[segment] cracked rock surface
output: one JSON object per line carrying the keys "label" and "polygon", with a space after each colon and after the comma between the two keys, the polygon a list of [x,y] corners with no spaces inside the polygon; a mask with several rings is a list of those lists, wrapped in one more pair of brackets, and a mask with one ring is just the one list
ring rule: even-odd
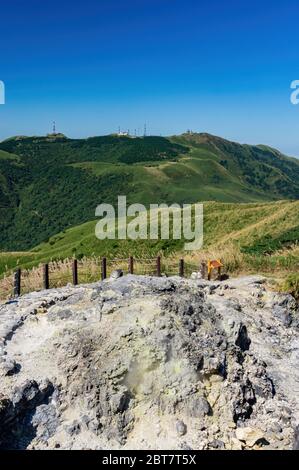
{"label": "cracked rock surface", "polygon": [[159,278],[128,275],[93,284],[32,293],[0,307],[0,449],[276,449],[290,449],[298,447],[299,402],[299,312],[295,300],[289,295],[278,294],[267,289],[264,279],[258,275],[219,282],[173,278]]}

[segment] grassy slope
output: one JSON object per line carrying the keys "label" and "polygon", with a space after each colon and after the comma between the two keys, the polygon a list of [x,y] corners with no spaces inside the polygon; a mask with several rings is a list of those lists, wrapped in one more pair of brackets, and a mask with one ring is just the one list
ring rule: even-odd
{"label": "grassy slope", "polygon": [[141,202],[145,204],[163,202],[191,203],[197,200],[215,200],[223,202],[249,202],[267,201],[278,198],[268,194],[257,188],[252,189],[236,175],[220,164],[215,157],[203,149],[191,148],[189,153],[176,161],[171,161],[139,165],[113,165],[101,162],[87,162],[74,164],[73,167],[84,169],[97,177],[111,177],[111,175],[125,175],[128,179],[128,203]]}
{"label": "grassy slope", "polygon": [[204,247],[200,253],[183,253],[183,241],[173,240],[160,240],[154,241],[140,240],[136,241],[126,240],[122,241],[114,240],[98,241],[94,235],[95,221],[91,221],[69,229],[54,236],[46,243],[42,243],[30,252],[0,254],[0,272],[4,272],[8,268],[13,268],[17,265],[24,267],[31,267],[50,260],[62,259],[76,255],[78,257],[95,255],[112,257],[127,257],[132,254],[137,257],[150,257],[160,253],[177,256],[182,254],[197,261],[202,257],[220,256],[224,259],[231,270],[251,269],[255,270],[288,269],[294,272],[299,269],[299,251],[296,242],[299,238],[299,202],[280,201],[269,203],[232,204],[228,203],[208,202],[204,203]]}

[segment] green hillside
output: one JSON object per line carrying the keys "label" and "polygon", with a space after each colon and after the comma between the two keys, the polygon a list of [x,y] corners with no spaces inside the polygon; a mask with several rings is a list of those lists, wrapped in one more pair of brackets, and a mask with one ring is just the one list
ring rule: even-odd
{"label": "green hillside", "polygon": [[183,256],[198,261],[203,258],[212,257],[221,257],[230,271],[255,270],[269,271],[274,270],[286,270],[295,273],[299,268],[299,201],[280,201],[269,203],[240,204],[208,202],[204,203],[204,246],[200,252],[184,252],[183,248],[184,240],[156,240],[152,241],[144,240],[108,240],[100,241],[95,236],[95,221],[91,221],[75,227],[70,228],[52,237],[29,252],[4,253],[0,254],[0,274],[17,266],[28,268],[52,260],[57,260],[75,256],[79,259],[85,256],[106,256],[112,258],[127,258],[130,254],[140,258],[154,257],[159,253],[173,257]]}
{"label": "green hillside", "polygon": [[147,205],[151,203],[193,203],[197,201],[215,201],[231,203],[244,202],[262,202],[284,199],[299,199],[299,161],[285,156],[266,146],[239,145],[208,134],[186,134],[169,138],[157,137],[129,138],[114,135],[82,139],[69,139],[62,135],[42,137],[16,137],[0,143],[0,251],[27,251],[63,231],[93,219],[96,206],[103,202],[116,203],[118,195],[127,195],[128,203],[137,202]]}

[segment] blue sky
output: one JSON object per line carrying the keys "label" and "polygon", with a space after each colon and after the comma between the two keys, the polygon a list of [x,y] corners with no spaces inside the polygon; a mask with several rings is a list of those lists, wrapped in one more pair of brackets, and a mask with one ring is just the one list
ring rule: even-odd
{"label": "blue sky", "polygon": [[299,77],[299,1],[246,1],[136,0],[34,1],[36,0],[0,2],[0,79],[6,84],[6,104],[0,106],[0,139],[19,134],[45,134],[51,130],[51,122],[56,119],[58,129],[71,137],[81,137],[104,134],[116,131],[119,125],[124,129],[142,129],[145,121],[151,134],[169,135],[183,132],[188,128],[201,132],[209,132],[240,142],[269,144],[291,155],[299,156],[299,107],[290,103],[290,83]]}

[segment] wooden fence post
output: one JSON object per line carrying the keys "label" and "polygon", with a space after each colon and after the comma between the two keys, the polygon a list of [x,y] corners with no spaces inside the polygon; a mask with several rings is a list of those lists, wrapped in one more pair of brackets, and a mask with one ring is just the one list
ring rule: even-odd
{"label": "wooden fence post", "polygon": [[106,257],[103,257],[102,260],[102,269],[101,276],[102,280],[105,280],[107,277],[107,261]]}
{"label": "wooden fence post", "polygon": [[74,286],[78,285],[78,266],[77,259],[75,259],[73,260],[72,269],[73,284]]}
{"label": "wooden fence post", "polygon": [[159,255],[156,260],[156,275],[159,277],[161,277],[161,258]]}
{"label": "wooden fence post", "polygon": [[180,277],[184,277],[184,259],[180,259],[179,266],[179,275]]}
{"label": "wooden fence post", "polygon": [[16,297],[20,296],[21,292],[21,269],[17,269],[14,274],[14,296]]}
{"label": "wooden fence post", "polygon": [[132,256],[130,256],[129,259],[129,274],[133,274],[134,272],[134,260]]}
{"label": "wooden fence post", "polygon": [[203,279],[207,278],[206,277],[207,266],[205,262],[201,262],[200,267],[200,271],[202,278]]}
{"label": "wooden fence post", "polygon": [[49,266],[48,264],[44,264],[43,269],[43,285],[44,289],[49,289]]}

